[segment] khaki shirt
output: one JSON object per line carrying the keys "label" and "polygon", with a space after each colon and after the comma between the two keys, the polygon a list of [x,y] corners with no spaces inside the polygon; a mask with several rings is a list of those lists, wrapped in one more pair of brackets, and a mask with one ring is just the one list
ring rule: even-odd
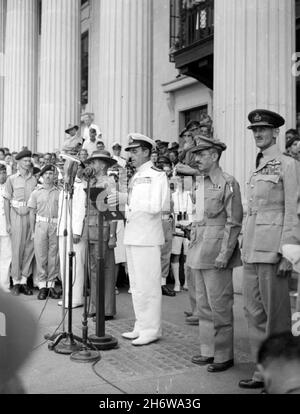
{"label": "khaki shirt", "polygon": [[20,202],[23,201],[27,202],[29,199],[32,192],[37,185],[37,181],[35,177],[30,174],[24,177],[18,171],[17,173],[7,178],[5,189],[4,194],[3,192],[3,197],[9,200],[15,200]]}
{"label": "khaki shirt", "polygon": [[194,221],[192,225],[189,250],[187,263],[191,268],[198,269],[213,269],[216,259],[228,262],[227,267],[231,268],[241,265],[238,238],[242,227],[243,213],[240,190],[239,185],[235,178],[223,172],[221,168],[219,168],[204,179],[204,217],[202,221]]}
{"label": "khaki shirt", "polygon": [[297,169],[296,162],[293,158],[284,156],[279,150],[275,144],[263,152],[264,157],[261,160],[259,167],[253,171],[247,184],[247,190],[248,208],[243,235],[243,243],[242,256],[245,263],[276,263],[281,259],[282,247],[283,244],[293,244],[294,238],[293,234],[294,228],[297,222]]}
{"label": "khaki shirt", "polygon": [[59,190],[54,186],[49,189],[46,188],[42,185],[32,192],[31,196],[28,202],[28,207],[34,209],[37,215],[46,218],[50,219],[58,217],[58,212]]}

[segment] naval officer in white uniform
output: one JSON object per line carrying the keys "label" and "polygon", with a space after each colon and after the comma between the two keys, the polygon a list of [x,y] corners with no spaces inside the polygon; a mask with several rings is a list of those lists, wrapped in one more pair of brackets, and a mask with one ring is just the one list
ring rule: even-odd
{"label": "naval officer in white uniform", "polygon": [[[170,198],[167,178],[165,173],[155,168],[150,160],[151,152],[155,145],[153,140],[141,134],[130,134],[128,146],[125,151],[130,152],[132,163],[137,171],[128,185],[127,208],[127,221],[125,229],[124,239],[133,304],[136,320],[133,331],[121,334],[124,338],[131,339],[134,346],[146,345],[159,339],[161,335],[161,304],[162,300],[161,285],[161,273],[160,246],[165,243],[162,225],[162,211],[166,211]],[[112,205],[115,201],[115,197],[111,196],[107,201]]]}

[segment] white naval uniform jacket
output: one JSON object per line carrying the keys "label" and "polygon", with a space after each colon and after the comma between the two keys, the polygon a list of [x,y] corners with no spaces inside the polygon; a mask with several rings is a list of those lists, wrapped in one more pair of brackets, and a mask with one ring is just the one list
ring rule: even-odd
{"label": "white naval uniform jacket", "polygon": [[170,196],[168,182],[165,172],[156,169],[153,165],[151,160],[141,166],[131,180],[129,186],[127,220],[124,237],[124,244],[135,246],[156,246],[163,245],[165,241],[163,231],[161,213],[170,209]]}

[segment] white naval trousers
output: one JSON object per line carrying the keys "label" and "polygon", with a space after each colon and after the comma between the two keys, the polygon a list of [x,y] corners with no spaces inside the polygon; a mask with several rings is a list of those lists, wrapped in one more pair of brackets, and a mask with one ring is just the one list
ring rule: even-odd
{"label": "white naval trousers", "polygon": [[126,246],[126,252],[129,278],[133,304],[136,319],[134,331],[138,333],[140,338],[153,339],[158,339],[161,335],[161,311],[162,303],[161,280],[161,246]]}
{"label": "white naval trousers", "polygon": [[0,236],[0,288],[5,291],[9,293],[10,281],[10,268],[12,255],[11,240],[10,236]]}
{"label": "white naval trousers", "polygon": [[[75,256],[73,260],[73,277],[72,306],[80,305],[83,304],[83,296],[84,274],[84,266],[85,266],[87,242],[85,238],[81,238],[80,242],[77,244],[73,244],[73,249],[75,253]],[[65,301],[65,305],[68,306],[68,292],[69,262],[69,258],[68,254],[70,249],[69,248],[69,240],[67,237],[66,268],[66,280]],[[64,237],[59,235],[59,251],[60,257],[61,277],[63,281],[64,246]]]}

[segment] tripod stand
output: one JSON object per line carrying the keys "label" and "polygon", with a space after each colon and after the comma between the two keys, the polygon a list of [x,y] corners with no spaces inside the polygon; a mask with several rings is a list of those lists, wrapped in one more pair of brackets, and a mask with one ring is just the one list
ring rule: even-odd
{"label": "tripod stand", "polygon": [[[57,353],[66,354],[70,354],[80,349],[80,345],[75,341],[81,341],[81,338],[73,335],[72,328],[72,304],[73,294],[72,290],[73,280],[73,260],[75,256],[73,249],[72,219],[73,215],[73,205],[74,183],[71,184],[65,183],[63,204],[64,208],[64,239],[63,276],[63,289],[62,310],[63,332],[58,335],[48,346],[49,350],[53,350]],[[65,329],[65,303],[66,281],[66,261],[67,243],[69,240],[68,264],[69,262],[68,277],[68,329],[66,333]],[[69,211],[69,233],[68,230],[68,209]]]}
{"label": "tripod stand", "polygon": [[[100,352],[93,350],[95,351],[89,350],[90,346],[88,343],[88,307],[87,292],[88,274],[89,252],[86,248],[85,264],[84,271],[84,308],[82,324],[82,342],[81,349],[72,353],[70,359],[76,362],[94,362],[100,360]],[[90,182],[91,176],[87,175],[87,201],[90,197]],[[86,213],[87,221],[89,218],[90,204],[88,200],[87,207],[87,215]],[[88,243],[89,241],[89,235],[88,237]]]}

